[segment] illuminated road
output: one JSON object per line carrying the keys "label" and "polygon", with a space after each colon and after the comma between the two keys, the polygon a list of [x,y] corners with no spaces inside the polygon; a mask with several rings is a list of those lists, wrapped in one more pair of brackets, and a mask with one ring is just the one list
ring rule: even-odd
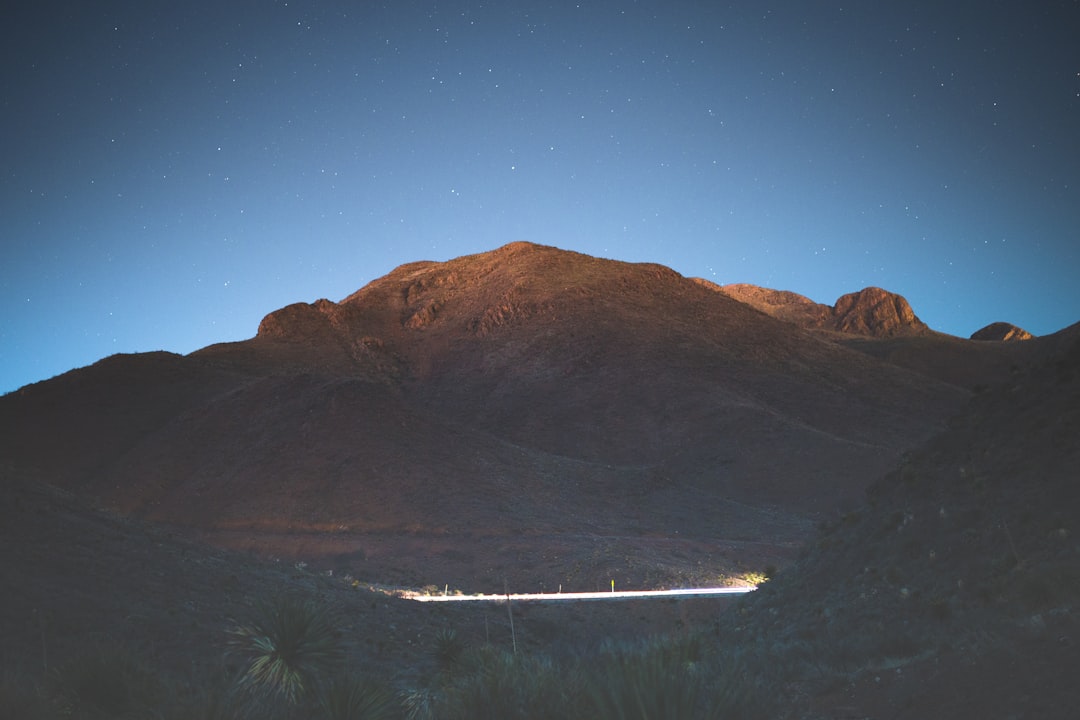
{"label": "illuminated road", "polygon": [[403,593],[401,597],[420,602],[505,602],[509,601],[552,602],[590,600],[607,600],[701,596],[716,596],[749,593],[757,588],[753,586],[739,587],[690,588],[684,589],[658,590],[543,593],[494,594],[463,595],[459,594],[446,594],[430,595],[413,592]]}

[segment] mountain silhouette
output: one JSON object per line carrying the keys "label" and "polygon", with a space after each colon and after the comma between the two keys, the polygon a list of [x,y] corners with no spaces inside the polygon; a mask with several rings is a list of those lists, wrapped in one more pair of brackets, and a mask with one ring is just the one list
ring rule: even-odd
{"label": "mountain silhouette", "polygon": [[[391,573],[396,579],[423,582],[436,569],[451,582],[477,586],[519,573],[557,584],[577,558],[557,560],[527,537],[589,537],[604,557],[637,555],[657,537],[672,556],[699,542],[727,542],[716,567],[734,562],[736,544],[764,541],[763,552],[784,561],[822,512],[861,497],[864,488],[914,446],[939,432],[970,396],[974,383],[964,368],[982,366],[980,378],[1008,375],[997,347],[929,334],[902,297],[873,288],[841,298],[830,315],[835,337],[794,326],[660,265],[621,263],[525,242],[449,261],[405,264],[338,302],[298,303],[267,314],[252,339],[207,347],[184,357],[163,352],[116,356],[0,398],[1,455],[119,512],[169,524],[209,541],[271,555],[303,555],[368,574]],[[632,583],[645,582],[653,566],[635,561],[601,568],[609,560],[591,560],[590,572],[620,572]],[[879,353],[881,342],[923,340],[935,362],[909,350]],[[446,547],[443,556],[394,557],[397,547],[422,547],[433,538]],[[958,360],[939,348],[968,342]]]}

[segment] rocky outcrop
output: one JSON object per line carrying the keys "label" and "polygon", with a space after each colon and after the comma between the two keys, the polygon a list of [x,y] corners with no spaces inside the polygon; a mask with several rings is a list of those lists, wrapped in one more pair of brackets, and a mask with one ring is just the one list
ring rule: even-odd
{"label": "rocky outcrop", "polygon": [[814,302],[804,296],[788,291],[779,291],[747,284],[717,286],[700,280],[703,285],[710,286],[775,318],[809,329],[820,329],[872,337],[892,337],[902,335],[921,335],[930,333],[931,329],[916,316],[907,300],[902,296],[873,286],[840,297],[832,307]]}
{"label": "rocky outcrop", "polygon": [[1032,334],[1021,328],[1006,322],[994,322],[984,327],[972,334],[970,339],[981,341],[990,341],[1007,342],[1028,340],[1034,337]]}
{"label": "rocky outcrop", "polygon": [[903,296],[875,287],[869,287],[858,292],[845,295],[838,299],[832,310],[829,328],[840,332],[877,337],[891,337],[899,335],[920,335],[930,332],[930,328],[916,316],[907,300]]}

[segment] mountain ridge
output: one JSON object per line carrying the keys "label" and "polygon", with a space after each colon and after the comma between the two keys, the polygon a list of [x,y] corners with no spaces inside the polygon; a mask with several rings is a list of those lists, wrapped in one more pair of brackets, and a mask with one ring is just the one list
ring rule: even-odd
{"label": "mountain ridge", "polygon": [[[910,345],[875,356],[882,342],[921,341],[916,357],[950,368],[958,365],[935,336],[866,338],[854,346],[783,322],[660,265],[607,260],[525,242],[444,262],[421,261],[400,266],[342,300],[293,304],[267,314],[251,340],[209,346],[186,356],[159,354],[114,357],[0,399],[0,419],[10,429],[0,441],[0,455],[50,472],[61,486],[94,494],[108,507],[272,554],[289,553],[289,533],[322,533],[325,563],[360,562],[354,570],[377,574],[391,569],[369,549],[379,537],[453,536],[460,562],[418,561],[392,571],[418,581],[436,566],[458,583],[478,583],[479,527],[508,538],[528,526],[550,535],[600,533],[636,549],[648,536],[747,539],[767,533],[777,548],[789,547],[818,513],[853,499],[906,450],[937,432],[973,391],[970,376],[942,380],[946,373],[892,360]],[[958,340],[967,361],[982,357],[985,378],[1005,377],[1005,357],[992,346]],[[503,554],[487,563],[482,582],[516,571],[511,556],[538,554],[506,540]],[[567,560],[533,560],[548,583],[567,578]],[[618,570],[639,583],[651,572],[641,563]],[[767,522],[768,508],[780,509],[779,522]],[[733,506],[754,508],[744,521]],[[589,572],[606,572],[600,557]],[[322,531],[340,527],[337,541]],[[733,559],[716,558],[717,572]]]}
{"label": "mountain ridge", "polygon": [[[877,287],[870,287],[843,295],[831,306],[819,303],[795,292],[773,289],[745,283],[719,285],[703,279],[694,278],[701,284],[747,304],[769,315],[804,328],[880,338],[937,334],[917,317],[906,298],[896,293]],[[994,322],[973,333],[969,339],[988,341],[1010,341],[1030,339],[1035,336],[1008,322]]]}

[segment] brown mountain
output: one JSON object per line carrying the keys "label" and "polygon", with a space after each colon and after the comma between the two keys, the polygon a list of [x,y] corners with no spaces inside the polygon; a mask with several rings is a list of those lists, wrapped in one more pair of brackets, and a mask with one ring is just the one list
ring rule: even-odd
{"label": "brown mountain", "polygon": [[1006,322],[995,322],[982,328],[971,335],[971,340],[988,341],[1002,341],[1007,342],[1029,340],[1035,336],[1021,328]]}
{"label": "brown mountain", "polygon": [[[150,651],[152,663],[202,693],[219,674],[225,626],[249,613],[254,601],[289,589],[330,605],[354,669],[411,687],[436,686],[430,647],[437,632],[452,627],[471,645],[520,643],[530,655],[605,637],[633,637],[659,630],[700,639],[707,676],[736,678],[734,715],[793,717],[1072,717],[1080,698],[1071,676],[1079,663],[1075,472],[1080,456],[1080,325],[1023,343],[980,343],[936,334],[881,338],[796,328],[658,266],[619,263],[517,243],[476,257],[403,266],[342,301],[294,305],[266,316],[255,338],[182,356],[165,353],[117,356],[0,398],[0,576],[5,592],[0,628],[8,652],[0,685],[0,715],[24,716],[78,655],[105,637]],[[780,564],[780,574],[728,613],[722,600],[544,605],[506,608],[420,606],[354,587],[342,571],[376,582],[549,589],[699,581]],[[192,542],[186,535],[311,565],[273,563]]]}
{"label": "brown mountain", "polygon": [[827,330],[856,335],[881,338],[899,336],[926,335],[932,331],[916,316],[905,297],[875,287],[869,287],[857,292],[841,296],[833,306],[822,305],[795,293],[769,289],[747,284],[735,284],[719,286],[708,283],[718,290],[769,315],[805,328]]}
{"label": "brown mountain", "polygon": [[[591,587],[601,578],[617,577],[621,585],[669,583],[692,574],[708,578],[759,562],[784,562],[820,513],[851,499],[909,449],[939,431],[968,398],[973,382],[934,349],[934,373],[874,352],[881,340],[863,335],[857,348],[782,322],[659,265],[624,263],[516,242],[486,254],[402,266],[341,301],[291,305],[266,316],[252,340],[209,347],[185,357],[164,353],[118,356],[0,398],[0,458],[121,512],[173,525],[215,543],[332,566],[384,582],[447,582],[482,589],[501,586],[506,576],[523,584]],[[872,289],[840,299],[833,313],[837,327],[911,336],[937,348],[900,297]],[[991,345],[969,343],[961,358],[1000,357]],[[1008,376],[997,359],[982,368],[987,378]]]}

